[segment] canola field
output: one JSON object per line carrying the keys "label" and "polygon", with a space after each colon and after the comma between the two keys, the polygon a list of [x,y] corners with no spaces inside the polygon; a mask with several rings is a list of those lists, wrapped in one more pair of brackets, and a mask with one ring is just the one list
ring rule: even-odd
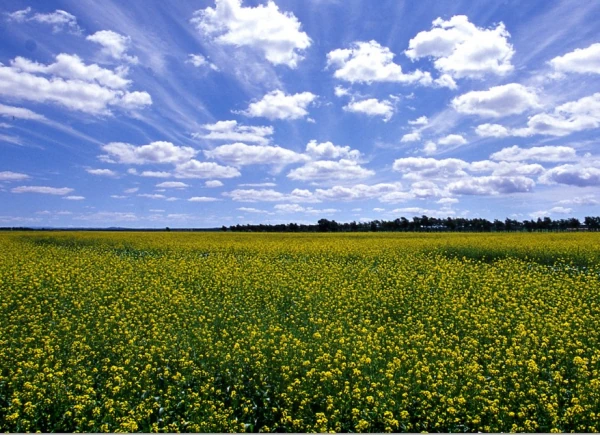
{"label": "canola field", "polygon": [[0,431],[167,432],[478,432],[600,432],[600,234],[255,234],[211,233],[24,233],[0,233]]}

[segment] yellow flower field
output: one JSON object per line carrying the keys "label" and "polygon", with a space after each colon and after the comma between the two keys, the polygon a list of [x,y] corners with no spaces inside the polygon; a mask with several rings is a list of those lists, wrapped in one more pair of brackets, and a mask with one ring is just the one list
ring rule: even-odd
{"label": "yellow flower field", "polygon": [[130,432],[241,432],[246,431],[345,432],[452,431],[600,432],[600,234],[409,234],[67,233],[0,233],[0,430],[12,432],[39,431]]}

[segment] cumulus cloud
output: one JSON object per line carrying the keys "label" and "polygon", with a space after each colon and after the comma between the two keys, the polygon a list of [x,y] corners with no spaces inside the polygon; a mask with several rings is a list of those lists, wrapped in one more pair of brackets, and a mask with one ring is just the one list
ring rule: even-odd
{"label": "cumulus cloud", "polygon": [[528,164],[517,161],[504,161],[496,162],[488,160],[473,162],[469,165],[469,170],[473,172],[491,172],[491,175],[502,176],[534,176],[539,175],[545,171],[544,167],[539,164]]}
{"label": "cumulus cloud", "polygon": [[294,180],[307,181],[345,180],[366,178],[375,174],[374,171],[361,167],[355,160],[342,159],[338,161],[324,160],[307,162],[304,166],[294,169],[288,173],[287,177]]}
{"label": "cumulus cloud", "polygon": [[341,146],[335,145],[330,141],[319,143],[315,140],[311,140],[306,147],[306,152],[312,157],[317,160],[328,159],[339,159],[341,158],[353,160],[359,160],[361,155],[360,151],[356,150],[352,150],[349,146]]}
{"label": "cumulus cloud", "polygon": [[509,129],[497,124],[487,124],[477,127],[476,132],[482,136],[490,136],[499,137],[508,136],[527,137],[535,135],[564,136],[572,133],[600,127],[600,92],[589,96],[583,97],[578,100],[565,103],[555,108],[553,112],[549,113],[541,113],[531,116],[528,120],[526,127]]}
{"label": "cumulus cloud", "polygon": [[239,142],[244,142],[257,143],[264,146],[270,142],[270,137],[273,133],[273,127],[269,126],[246,126],[238,123],[234,120],[229,121],[219,121],[214,124],[206,124],[201,126],[207,133],[196,133],[192,135],[195,138],[200,138],[210,140],[225,140]]}
{"label": "cumulus cloud", "polygon": [[398,208],[391,211],[391,213],[396,214],[422,215],[433,217],[446,217],[455,215],[455,211],[448,209],[437,210],[433,209],[428,209],[420,207],[405,207],[403,208]]}
{"label": "cumulus cloud", "polygon": [[240,176],[241,174],[236,168],[220,165],[213,162],[201,162],[194,159],[176,166],[174,174],[176,178],[197,178],[201,179],[234,178]]}
{"label": "cumulus cloud", "polygon": [[595,43],[584,49],[577,49],[562,56],[558,56],[549,61],[554,70],[561,73],[568,73],[572,72],[579,73],[583,73],[600,74],[600,43]]}
{"label": "cumulus cloud", "polygon": [[600,186],[600,169],[593,166],[567,164],[552,168],[547,171],[540,177],[539,182],[546,184],[555,184],[555,183],[582,187],[591,186]]}
{"label": "cumulus cloud", "polygon": [[61,188],[50,187],[46,186],[19,186],[12,189],[11,188],[11,192],[20,194],[23,193],[34,193],[54,195],[66,195],[74,191],[74,189],[65,187]]}
{"label": "cumulus cloud", "polygon": [[426,116],[422,116],[418,118],[417,119],[408,121],[408,124],[411,125],[419,126],[423,126],[427,125],[429,121],[427,117]]}
{"label": "cumulus cloud", "polygon": [[94,42],[102,46],[101,53],[107,57],[128,62],[134,64],[138,63],[138,57],[127,55],[127,51],[131,43],[131,38],[109,30],[102,30],[86,37],[87,40]]}
{"label": "cumulus cloud", "polygon": [[402,193],[402,184],[398,182],[393,183],[380,183],[372,185],[363,184],[359,184],[352,186],[334,186],[328,189],[316,189],[315,195],[318,199],[326,201],[349,201],[375,199],[390,198],[393,194]]}
{"label": "cumulus cloud", "polygon": [[30,178],[29,175],[26,174],[9,171],[0,171],[0,181],[17,181],[24,180]]}
{"label": "cumulus cloud", "polygon": [[450,134],[438,140],[437,144],[439,145],[448,146],[457,146],[466,144],[467,142],[462,135],[454,134]]}
{"label": "cumulus cloud", "polygon": [[147,145],[137,146],[128,143],[114,142],[102,146],[102,150],[108,153],[108,155],[100,156],[101,160],[112,163],[131,164],[139,165],[144,164],[175,164],[190,160],[197,154],[197,151],[190,147],[180,147],[165,141],[156,141]]}
{"label": "cumulus cloud", "polygon": [[481,124],[476,127],[475,132],[478,136],[485,137],[493,137],[500,138],[509,136],[511,133],[508,128],[498,124],[493,124],[487,123],[485,124]]}
{"label": "cumulus cloud", "polygon": [[424,85],[431,85],[433,81],[429,73],[416,70],[407,74],[403,73],[401,66],[393,62],[394,55],[389,48],[381,46],[378,42],[373,40],[368,42],[354,42],[349,49],[337,49],[327,53],[327,68],[335,68],[334,77],[353,83],[391,82],[404,83],[413,83],[417,82]]}
{"label": "cumulus cloud", "polygon": [[27,7],[26,9],[20,10],[10,13],[6,13],[7,18],[12,21],[19,22],[35,22],[43,24],[51,25],[53,33],[57,33],[66,30],[74,34],[80,34],[82,30],[77,23],[77,20],[75,16],[63,10],[58,9],[53,12],[45,13],[33,13],[31,8]]}
{"label": "cumulus cloud", "polygon": [[189,187],[189,185],[185,183],[181,182],[171,181],[167,181],[169,182],[163,182],[156,185],[157,188],[176,188],[178,189],[185,188]]}
{"label": "cumulus cloud", "polygon": [[558,202],[559,204],[568,205],[586,206],[595,205],[600,205],[600,200],[593,195],[586,195],[582,197],[574,197],[570,199],[562,200]]}
{"label": "cumulus cloud", "polygon": [[434,65],[436,69],[454,78],[480,78],[487,74],[504,75],[513,70],[511,59],[514,53],[513,46],[507,41],[510,36],[503,23],[499,23],[495,28],[486,29],[477,27],[469,21],[467,16],[457,15],[448,20],[438,18],[432,22],[432,30],[419,32],[409,43],[409,48],[404,52],[410,59],[415,60],[426,57],[434,58]]}
{"label": "cumulus cloud", "polygon": [[192,197],[187,200],[190,202],[212,202],[219,201],[219,199],[218,198],[202,196],[195,196],[197,197]]}
{"label": "cumulus cloud", "polygon": [[87,65],[76,55],[58,54],[54,63],[47,65],[42,64],[20,57],[15,58],[8,67],[0,64],[0,95],[16,99],[31,101],[39,103],[52,103],[61,105],[69,109],[97,115],[110,114],[112,108],[119,107],[125,109],[140,109],[152,104],[151,96],[145,92],[130,92],[126,90],[132,81],[125,78],[127,69],[108,70],[95,64]]}
{"label": "cumulus cloud", "polygon": [[209,7],[205,9],[196,11],[191,21],[201,33],[211,38],[218,44],[239,47],[247,47],[260,53],[271,63],[275,65],[286,65],[291,68],[296,68],[299,61],[303,59],[302,53],[311,45],[311,40],[307,34],[301,30],[301,23],[291,12],[281,12],[275,2],[269,0],[266,5],[259,5],[255,7],[243,7],[240,0],[216,0],[215,8]]}
{"label": "cumulus cloud", "polygon": [[314,215],[321,214],[333,214],[340,211],[334,208],[322,209],[316,209],[312,207],[305,207],[298,204],[278,204],[273,207],[277,212],[284,213],[302,213]]}
{"label": "cumulus cloud", "polygon": [[205,182],[205,187],[210,188],[216,188],[221,187],[224,185],[221,181],[217,180],[209,180]]}
{"label": "cumulus cloud", "polygon": [[45,116],[38,114],[28,109],[19,107],[12,106],[8,106],[0,103],[0,116],[9,117],[13,117],[18,119],[35,120],[40,121],[47,120]]}
{"label": "cumulus cloud", "polygon": [[386,100],[380,100],[373,98],[356,101],[352,101],[342,108],[343,110],[356,113],[362,113],[371,116],[381,116],[385,122],[390,120],[394,113],[394,107],[390,101]]}
{"label": "cumulus cloud", "polygon": [[189,63],[198,68],[207,67],[214,71],[219,71],[219,69],[214,63],[210,62],[207,58],[200,54],[189,54],[186,63]]}
{"label": "cumulus cloud", "polygon": [[421,140],[421,136],[420,132],[416,131],[412,131],[414,132],[404,134],[400,141],[401,142],[403,143],[420,141]]}
{"label": "cumulus cloud", "polygon": [[166,197],[165,195],[159,194],[139,194],[136,196],[140,197],[152,199],[165,199]]}
{"label": "cumulus cloud", "polygon": [[309,203],[320,202],[309,190],[299,189],[294,189],[291,193],[287,194],[270,189],[264,189],[260,190],[256,189],[237,189],[230,192],[223,193],[224,196],[229,197],[234,201],[243,202],[282,202]]}
{"label": "cumulus cloud", "polygon": [[235,143],[217,147],[210,151],[203,151],[208,158],[216,159],[237,167],[241,166],[257,164],[284,166],[293,163],[308,161],[307,157],[288,149],[276,146],[253,145],[249,145],[242,143]]}
{"label": "cumulus cloud", "polygon": [[514,83],[493,87],[486,91],[472,91],[455,98],[452,101],[452,105],[459,113],[472,114],[484,117],[499,117],[517,114],[520,114],[530,109],[539,107],[538,98],[535,91],[522,85]]}
{"label": "cumulus cloud", "polygon": [[318,97],[310,92],[305,92],[289,95],[280,90],[275,90],[265,95],[261,100],[250,103],[248,109],[238,112],[249,117],[264,117],[271,120],[279,119],[288,120],[292,120],[302,118],[308,115],[307,107]]}
{"label": "cumulus cloud", "polygon": [[575,148],[564,146],[547,146],[524,148],[514,145],[514,146],[503,149],[491,155],[489,159],[500,161],[519,161],[530,160],[546,162],[562,162],[576,160],[577,158]]}
{"label": "cumulus cloud", "polygon": [[521,192],[528,192],[532,190],[536,183],[531,179],[523,176],[505,177],[491,175],[493,176],[475,177],[463,179],[453,182],[448,185],[448,191],[453,194],[472,195],[490,195],[507,194]]}
{"label": "cumulus cloud", "polygon": [[115,171],[108,169],[93,169],[89,168],[85,170],[90,174],[100,176],[113,177],[117,177],[118,175]]}
{"label": "cumulus cloud", "polygon": [[468,163],[462,160],[452,158],[439,160],[434,158],[412,157],[396,159],[393,165],[394,170],[402,173],[405,178],[421,179],[422,178],[447,178],[458,177],[467,175],[464,169],[468,168]]}
{"label": "cumulus cloud", "polygon": [[552,208],[548,210],[542,210],[530,213],[529,216],[533,218],[538,218],[545,217],[550,215],[559,214],[570,214],[572,211],[572,209],[558,206]]}

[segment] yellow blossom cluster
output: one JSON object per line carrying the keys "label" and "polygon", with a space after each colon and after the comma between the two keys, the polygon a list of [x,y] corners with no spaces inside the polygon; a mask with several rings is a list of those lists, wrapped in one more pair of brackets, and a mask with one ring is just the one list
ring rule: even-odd
{"label": "yellow blossom cluster", "polygon": [[204,233],[10,233],[0,234],[0,432],[90,432],[435,432],[600,432],[600,234],[276,234]]}

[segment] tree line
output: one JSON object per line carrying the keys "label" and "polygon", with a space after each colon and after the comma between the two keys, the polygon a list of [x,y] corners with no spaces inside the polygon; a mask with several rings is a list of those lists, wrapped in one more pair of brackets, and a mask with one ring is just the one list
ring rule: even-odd
{"label": "tree line", "polygon": [[503,221],[496,219],[492,221],[482,218],[470,218],[454,217],[440,218],[424,216],[409,218],[402,217],[392,220],[376,220],[365,222],[357,222],[341,223],[323,218],[315,224],[300,224],[296,223],[280,224],[254,224],[223,226],[221,231],[248,232],[403,232],[510,232],[557,231],[600,231],[600,216],[594,217],[585,217],[583,223],[577,218],[558,219],[554,220],[548,217],[520,221],[508,218]]}

